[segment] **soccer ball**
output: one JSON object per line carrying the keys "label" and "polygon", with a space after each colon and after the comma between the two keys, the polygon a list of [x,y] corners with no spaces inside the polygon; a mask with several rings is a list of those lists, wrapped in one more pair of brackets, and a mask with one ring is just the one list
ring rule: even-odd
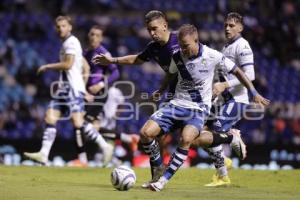
{"label": "soccer ball", "polygon": [[114,168],[114,169],[111,174],[111,182],[115,189],[116,188],[117,190],[124,191],[129,190],[135,184],[136,180],[136,176],[134,171],[130,168],[126,166],[121,166]]}

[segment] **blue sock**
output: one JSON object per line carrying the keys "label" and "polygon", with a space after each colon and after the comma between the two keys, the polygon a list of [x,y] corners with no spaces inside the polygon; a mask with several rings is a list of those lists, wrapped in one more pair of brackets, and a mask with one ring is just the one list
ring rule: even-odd
{"label": "blue sock", "polygon": [[188,153],[189,150],[178,147],[174,153],[173,154],[169,163],[163,176],[168,180],[171,179],[171,178],[185,161],[187,159]]}

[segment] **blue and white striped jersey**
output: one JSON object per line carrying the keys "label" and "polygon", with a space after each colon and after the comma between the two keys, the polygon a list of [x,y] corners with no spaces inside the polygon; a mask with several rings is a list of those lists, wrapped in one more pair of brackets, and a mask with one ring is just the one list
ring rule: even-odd
{"label": "blue and white striped jersey", "polygon": [[185,58],[180,50],[173,54],[169,72],[172,73],[178,73],[178,81],[174,97],[171,103],[177,106],[192,109],[198,109],[203,110],[203,108],[210,109],[211,105],[212,95],[212,87],[215,70],[216,68],[220,68],[224,71],[228,73],[234,70],[236,66],[234,62],[227,58],[221,53],[204,45],[199,44],[199,54],[195,58],[191,59]]}

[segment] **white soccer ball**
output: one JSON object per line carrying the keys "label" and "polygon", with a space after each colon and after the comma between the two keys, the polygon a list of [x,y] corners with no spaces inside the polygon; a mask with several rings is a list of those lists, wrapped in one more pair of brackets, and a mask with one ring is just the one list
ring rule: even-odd
{"label": "white soccer ball", "polygon": [[136,176],[134,171],[130,168],[126,166],[121,166],[114,168],[114,169],[111,174],[111,182],[115,189],[116,188],[117,190],[124,191],[129,190],[135,184],[136,180]]}

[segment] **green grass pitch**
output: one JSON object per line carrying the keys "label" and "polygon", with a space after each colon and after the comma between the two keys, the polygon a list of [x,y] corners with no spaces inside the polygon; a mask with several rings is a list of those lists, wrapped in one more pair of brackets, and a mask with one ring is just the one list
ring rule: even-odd
{"label": "green grass pitch", "polygon": [[209,181],[214,171],[212,170],[203,170],[194,168],[184,169],[180,169],[162,192],[154,192],[140,188],[140,185],[149,178],[149,169],[134,169],[137,176],[137,182],[134,188],[128,191],[118,191],[113,188],[110,183],[110,173],[112,169],[94,168],[63,168],[41,167],[14,167],[0,166],[0,200],[101,200],[116,200],[120,199],[129,200],[187,200],[194,199],[200,200],[204,199],[209,200],[224,200],[228,199],[233,200],[251,200],[256,199],[267,200],[265,199],[280,200],[291,199],[296,200],[300,199],[300,170],[280,171],[263,171],[241,170],[232,170],[230,174],[232,185],[228,187],[216,188],[207,188],[202,186]]}

